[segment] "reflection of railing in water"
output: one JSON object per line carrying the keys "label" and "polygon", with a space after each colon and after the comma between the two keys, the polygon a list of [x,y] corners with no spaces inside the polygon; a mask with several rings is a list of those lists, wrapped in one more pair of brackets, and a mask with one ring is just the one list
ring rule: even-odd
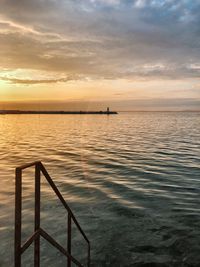
{"label": "reflection of railing in water", "polygon": [[[72,219],[78,229],[87,243],[88,247],[87,266],[90,267],[90,243],[71,210],[67,204],[56,186],[46,170],[42,163],[38,161],[16,168],[16,177],[15,200],[15,267],[21,267],[21,256],[26,249],[34,242],[34,267],[40,267],[40,235],[45,239],[61,252],[61,253],[67,257],[67,266],[70,267],[72,262],[77,266],[83,267],[83,265],[71,255],[71,227]],[[67,211],[68,213],[68,229],[67,246],[67,250],[58,243],[46,232],[40,227],[40,192],[41,172],[43,174],[55,193]],[[35,167],[35,226],[34,228],[35,230],[31,237],[21,246],[21,241],[22,207],[22,170],[33,166]]]}

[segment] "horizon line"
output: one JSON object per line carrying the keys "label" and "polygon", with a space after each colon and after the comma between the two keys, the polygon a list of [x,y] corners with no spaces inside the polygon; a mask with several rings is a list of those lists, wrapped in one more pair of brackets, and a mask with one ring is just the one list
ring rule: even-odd
{"label": "horizon line", "polygon": [[[44,110],[28,109],[24,110],[18,109],[0,109],[0,115],[2,111],[3,112],[36,112],[102,112],[105,110],[91,110],[91,111],[83,109],[71,110],[58,110],[60,109],[54,110]],[[117,112],[200,112],[200,110],[117,110]],[[110,110],[110,112],[116,112],[116,110]]]}

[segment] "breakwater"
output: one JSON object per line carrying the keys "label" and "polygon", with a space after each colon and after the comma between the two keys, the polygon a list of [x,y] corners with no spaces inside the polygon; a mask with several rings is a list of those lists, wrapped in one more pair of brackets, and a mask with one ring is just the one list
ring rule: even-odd
{"label": "breakwater", "polygon": [[0,114],[95,114],[103,114],[108,115],[119,114],[115,111],[30,111],[14,110],[2,110],[1,109]]}

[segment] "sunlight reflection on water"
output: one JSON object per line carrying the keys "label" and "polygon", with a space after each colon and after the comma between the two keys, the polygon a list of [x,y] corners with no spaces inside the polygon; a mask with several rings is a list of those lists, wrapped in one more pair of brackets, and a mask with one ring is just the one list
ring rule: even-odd
{"label": "sunlight reflection on water", "polygon": [[[42,161],[77,217],[92,243],[92,258],[93,266],[133,266],[144,266],[149,263],[153,266],[199,266],[200,228],[199,224],[200,214],[200,172],[199,159],[200,137],[200,113],[194,113],[136,112],[134,113],[122,113],[116,116],[88,115],[8,115],[0,116],[0,208],[0,239],[1,245],[0,266],[13,266],[13,242],[14,168],[19,165],[37,160]],[[65,220],[66,215],[59,203],[44,180],[42,188],[42,221],[44,228],[56,238],[62,244],[66,245]],[[25,239],[32,231],[33,209],[33,178],[31,171],[26,171],[24,179],[24,198],[25,202],[23,212],[26,216],[23,226]],[[43,266],[64,266],[67,262],[55,250],[50,248],[44,243],[42,249],[42,255]],[[74,232],[76,248],[73,253],[83,260],[85,253],[80,245],[78,233]],[[26,253],[24,260],[24,266],[30,266],[31,253]]]}

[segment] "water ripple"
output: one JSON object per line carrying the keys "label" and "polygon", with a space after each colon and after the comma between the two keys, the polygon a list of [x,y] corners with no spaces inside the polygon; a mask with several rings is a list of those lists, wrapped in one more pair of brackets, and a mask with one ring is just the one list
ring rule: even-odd
{"label": "water ripple", "polygon": [[[113,266],[117,267],[136,266],[199,266],[200,227],[198,222],[200,218],[200,160],[199,156],[200,146],[200,113],[152,113],[123,113],[116,116],[42,115],[0,116],[0,168],[1,172],[0,187],[0,237],[1,243],[0,266],[13,266],[12,250],[13,242],[14,168],[29,161],[42,160],[66,200],[73,209],[92,243],[92,266]],[[63,234],[65,213],[51,190],[43,178],[42,183],[42,222],[45,228],[63,244],[67,241]],[[23,224],[23,238],[27,237],[32,231],[33,211],[33,180],[31,171],[26,171],[24,176],[23,193],[24,200],[23,213],[26,217]],[[50,257],[54,253],[45,243],[42,248],[44,255],[42,259],[45,263],[52,267],[65,265],[65,259],[60,258],[56,263]],[[84,254],[78,233],[74,232],[74,237],[76,248],[73,254],[83,260]],[[31,254],[26,254],[24,261],[25,267],[30,262]]]}

